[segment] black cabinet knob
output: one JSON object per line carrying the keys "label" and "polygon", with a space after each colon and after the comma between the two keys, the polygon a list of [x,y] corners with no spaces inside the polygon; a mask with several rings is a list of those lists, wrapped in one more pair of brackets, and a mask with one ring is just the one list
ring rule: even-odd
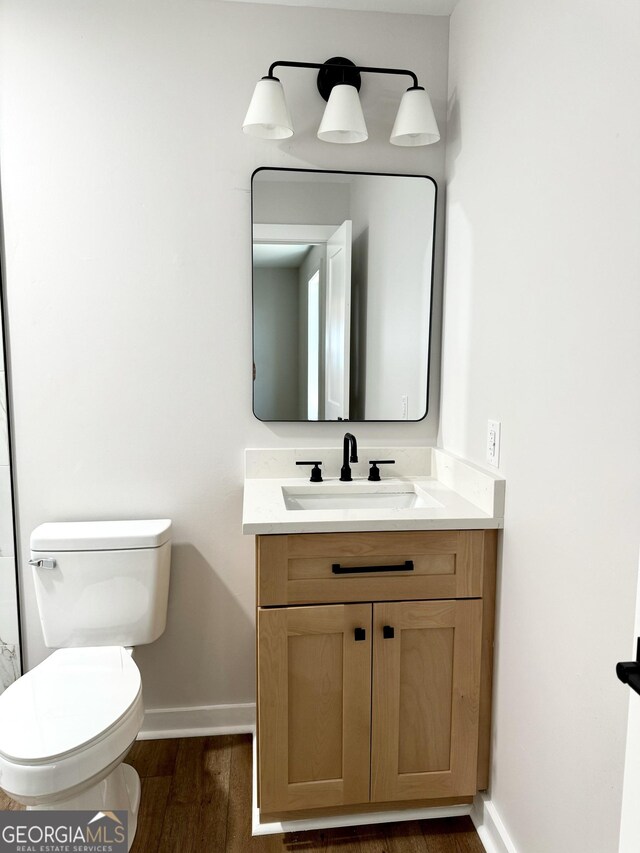
{"label": "black cabinet knob", "polygon": [[386,625],[384,626],[383,627],[383,638],[386,639],[393,639],[395,634],[394,633],[394,629],[392,626]]}
{"label": "black cabinet knob", "polygon": [[364,641],[366,638],[366,632],[364,628],[354,628],[354,637],[355,641]]}

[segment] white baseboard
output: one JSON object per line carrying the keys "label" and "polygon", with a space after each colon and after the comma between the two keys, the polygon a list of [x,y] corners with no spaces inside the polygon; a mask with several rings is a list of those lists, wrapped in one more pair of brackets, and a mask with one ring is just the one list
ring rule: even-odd
{"label": "white baseboard", "polygon": [[475,797],[470,815],[483,845],[487,853],[517,853],[517,849],[511,840],[495,806],[489,797],[484,794],[479,794]]}
{"label": "white baseboard", "polygon": [[257,738],[254,730],[253,742],[252,803],[252,836],[277,834],[340,827],[426,819],[470,815],[471,805],[450,806],[435,808],[425,808],[380,812],[369,812],[307,819],[261,823],[257,801]]}
{"label": "white baseboard", "polygon": [[145,710],[143,725],[137,740],[248,733],[255,731],[256,707],[254,703],[241,704],[153,709]]}

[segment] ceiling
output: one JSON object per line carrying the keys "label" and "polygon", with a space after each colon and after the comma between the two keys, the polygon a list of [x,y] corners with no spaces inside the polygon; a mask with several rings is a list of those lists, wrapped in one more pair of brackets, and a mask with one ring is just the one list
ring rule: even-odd
{"label": "ceiling", "polygon": [[226,2],[244,2],[261,3],[275,5],[304,6],[374,12],[388,12],[410,14],[435,15],[449,16],[459,0],[226,0]]}
{"label": "ceiling", "polygon": [[309,250],[312,244],[254,244],[253,249],[253,265],[257,268],[297,268],[301,265]]}

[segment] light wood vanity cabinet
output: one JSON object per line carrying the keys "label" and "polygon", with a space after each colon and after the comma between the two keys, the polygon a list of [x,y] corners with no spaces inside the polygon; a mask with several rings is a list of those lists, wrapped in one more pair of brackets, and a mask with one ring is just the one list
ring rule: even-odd
{"label": "light wood vanity cabinet", "polygon": [[258,733],[259,804],[262,816],[314,814],[465,802],[488,784],[488,765],[496,530],[273,535],[257,537]]}

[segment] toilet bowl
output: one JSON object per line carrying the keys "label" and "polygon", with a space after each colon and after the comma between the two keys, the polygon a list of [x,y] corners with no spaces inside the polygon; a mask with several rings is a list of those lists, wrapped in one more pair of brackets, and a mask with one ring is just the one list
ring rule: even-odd
{"label": "toilet bowl", "polygon": [[84,809],[111,810],[126,809],[129,813],[129,837],[133,840],[140,794],[140,783],[135,770],[121,763],[137,735],[143,720],[143,709],[140,672],[127,650],[121,647],[97,647],[59,650],[14,683],[4,692],[0,706],[0,785],[9,796],[31,809]]}
{"label": "toilet bowl", "polygon": [[170,553],[170,520],[44,524],[32,534],[31,543],[37,599],[46,645],[58,649],[0,694],[0,786],[11,798],[33,810],[57,810],[128,811],[128,849],[135,835],[141,786],[137,771],[122,762],[143,725],[142,680],[129,646],[152,642],[165,630]]}

